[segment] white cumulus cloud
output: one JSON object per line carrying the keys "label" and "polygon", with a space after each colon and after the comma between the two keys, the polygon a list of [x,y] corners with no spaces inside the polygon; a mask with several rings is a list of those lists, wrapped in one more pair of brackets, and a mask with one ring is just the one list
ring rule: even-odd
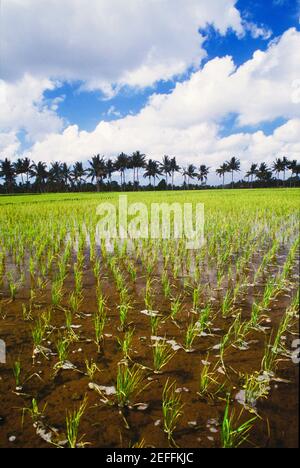
{"label": "white cumulus cloud", "polygon": [[62,119],[56,114],[58,99],[53,100],[50,107],[44,98],[44,90],[51,90],[55,87],[55,83],[47,79],[41,80],[26,74],[19,80],[13,83],[10,83],[0,79],[0,132],[17,132],[21,130],[25,132],[29,141],[37,141],[44,138],[47,134],[60,131],[63,127]]}
{"label": "white cumulus cloud", "polygon": [[99,88],[108,93],[112,92],[112,87],[126,84],[134,86],[148,86],[161,79],[167,79],[184,72],[190,67],[197,67],[205,53],[202,47],[204,37],[199,34],[199,28],[205,28],[209,23],[223,35],[230,28],[238,34],[244,33],[239,10],[234,6],[238,0],[156,0],[2,0],[1,52],[2,56],[2,78],[9,81],[21,78],[26,73],[41,77],[69,80],[81,80],[88,89]]}
{"label": "white cumulus cloud", "polygon": [[[300,75],[300,59],[297,60],[300,49],[300,33],[291,28],[279,40],[272,43],[266,52],[257,51],[251,59],[237,69],[229,56],[209,61],[202,70],[196,71],[184,83],[178,83],[172,93],[167,95],[153,94],[148,103],[135,117],[130,115],[111,122],[101,121],[93,132],[82,131],[76,126],[67,127],[61,134],[53,134],[32,147],[32,158],[51,161],[54,153],[58,159],[72,162],[77,159],[85,160],[96,152],[111,155],[124,151],[129,153],[138,149],[152,157],[159,158],[164,154],[177,156],[181,164],[191,161],[198,164],[204,162],[212,167],[233,155],[239,156],[245,164],[250,161],[263,159],[267,161],[282,154],[295,158],[300,157],[297,133],[299,136],[300,107],[292,98],[294,80]],[[279,128],[269,137],[261,131],[244,131],[242,125],[256,125],[273,120],[283,116],[288,122]],[[232,113],[238,117],[234,134],[221,138],[221,132],[224,118]]]}

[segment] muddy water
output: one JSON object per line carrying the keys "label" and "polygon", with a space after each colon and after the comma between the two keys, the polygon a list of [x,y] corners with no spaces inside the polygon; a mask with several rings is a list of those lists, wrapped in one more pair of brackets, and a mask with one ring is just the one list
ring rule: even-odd
{"label": "muddy water", "polygon": [[[219,379],[225,386],[217,398],[202,399],[197,395],[199,378],[204,361],[209,360],[213,364],[218,362],[218,344],[231,325],[232,319],[222,319],[220,312],[220,300],[225,290],[218,290],[213,282],[216,276],[216,271],[208,271],[203,278],[204,283],[210,282],[210,296],[213,306],[212,334],[196,338],[193,353],[187,353],[181,347],[160,375],[152,372],[152,344],[149,317],[141,313],[145,308],[143,297],[145,285],[145,273],[139,264],[137,281],[133,283],[127,278],[133,303],[133,307],[129,314],[130,327],[135,328],[131,356],[132,360],[145,366],[145,383],[150,385],[132,402],[139,405],[121,411],[116,405],[105,405],[98,394],[89,388],[90,381],[85,372],[85,358],[94,359],[100,370],[92,380],[95,384],[111,388],[116,385],[117,368],[122,356],[117,340],[124,335],[119,329],[119,316],[118,311],[119,297],[109,270],[103,267],[101,282],[103,291],[107,298],[108,322],[105,329],[106,334],[102,350],[99,354],[95,345],[92,315],[97,309],[95,292],[96,284],[91,266],[87,260],[83,279],[84,299],[79,313],[73,320],[79,340],[71,344],[68,359],[77,369],[61,370],[55,376],[53,368],[57,362],[55,343],[65,324],[65,313],[59,308],[53,310],[51,323],[53,328],[42,345],[54,352],[46,358],[40,355],[33,365],[32,356],[33,346],[31,334],[33,322],[24,322],[22,315],[22,304],[28,304],[32,279],[26,274],[24,287],[18,291],[15,301],[10,301],[7,285],[2,285],[1,298],[0,338],[6,341],[7,349],[7,365],[0,364],[0,447],[54,447],[40,436],[51,431],[57,433],[57,440],[53,435],[52,442],[66,439],[65,410],[77,407],[88,395],[88,408],[82,419],[80,430],[88,447],[129,447],[144,440],[146,446],[166,448],[170,445],[163,431],[161,403],[163,387],[167,379],[176,380],[184,405],[183,415],[178,423],[174,437],[179,447],[220,447],[220,426],[224,412],[226,395],[229,390],[232,397],[232,405],[238,415],[243,408],[235,398],[241,388],[241,374],[259,371],[266,343],[275,331],[295,291],[294,287],[281,293],[271,305],[265,325],[265,333],[253,331],[247,339],[250,348],[243,351],[230,347],[225,355],[226,375],[219,369]],[[259,400],[257,407],[259,417],[245,447],[296,447],[298,443],[298,367],[288,358],[281,358],[275,375],[279,381],[273,380],[268,398]],[[163,316],[163,322],[157,334],[182,346],[184,341],[185,331],[192,318],[192,299],[185,295],[182,309],[174,323],[169,317],[170,301],[165,299],[157,280],[155,288],[155,309]],[[263,277],[259,286],[249,286],[238,305],[244,319],[250,319],[252,300],[260,298],[267,278]],[[33,397],[39,402],[39,408],[45,408],[42,422],[44,431],[37,431],[29,414],[25,412],[22,424],[22,409],[30,406]],[[43,290],[39,290],[34,301],[34,319],[51,306],[51,283]],[[22,390],[16,391],[12,368],[13,362],[18,359],[22,362]],[[64,283],[65,298],[62,304],[67,305],[67,298],[74,286],[71,270]],[[286,252],[282,252],[282,257],[270,267],[268,274],[275,273],[286,257]],[[182,292],[183,278],[179,277],[174,286],[174,292]],[[288,333],[286,347],[291,350],[293,340],[298,337]],[[252,415],[244,410],[240,421],[248,420]],[[255,270],[255,261],[249,272],[249,285]],[[295,287],[297,282],[296,266],[291,280]],[[8,271],[13,265],[6,264]],[[160,279],[158,268],[156,280]],[[293,331],[297,332],[296,324]]]}

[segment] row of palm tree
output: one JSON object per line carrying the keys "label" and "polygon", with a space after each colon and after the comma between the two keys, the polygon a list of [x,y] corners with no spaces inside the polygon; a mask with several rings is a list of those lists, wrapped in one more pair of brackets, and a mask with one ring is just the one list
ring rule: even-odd
{"label": "row of palm tree", "polygon": [[[112,177],[115,172],[119,173],[122,187],[125,187],[127,170],[131,170],[133,174],[133,186],[137,188],[140,183],[140,171],[143,170],[143,177],[149,179],[149,186],[156,186],[156,181],[159,177],[164,176],[167,188],[170,180],[172,190],[174,186],[175,176],[178,172],[183,176],[185,188],[189,188],[192,181],[196,179],[205,187],[211,169],[203,164],[198,168],[192,164],[182,168],[178,165],[175,157],[164,156],[161,163],[152,159],[147,160],[145,155],[137,151],[130,156],[122,153],[114,160],[105,158],[99,154],[92,157],[85,169],[82,162],[76,162],[72,167],[65,163],[53,162],[48,169],[46,163],[42,162],[34,163],[27,157],[18,159],[14,164],[7,158],[0,162],[0,178],[4,178],[6,190],[12,192],[17,178],[20,177],[22,186],[29,187],[29,180],[34,179],[34,185],[39,191],[43,191],[48,187],[53,187],[57,190],[67,190],[71,188],[80,189],[89,178],[95,184],[98,192],[106,179],[110,185],[112,182]],[[283,172],[283,183],[286,179],[286,171],[290,171],[298,178],[300,171],[300,166],[296,160],[290,161],[285,157],[276,159],[270,169],[265,163],[253,164],[245,175],[252,187],[255,179],[265,182],[271,181],[274,172],[278,178]],[[241,164],[239,158],[233,157],[217,168],[216,172],[222,180],[222,186],[225,187],[225,177],[228,172],[231,176],[231,185],[234,186],[234,174],[240,171]]]}

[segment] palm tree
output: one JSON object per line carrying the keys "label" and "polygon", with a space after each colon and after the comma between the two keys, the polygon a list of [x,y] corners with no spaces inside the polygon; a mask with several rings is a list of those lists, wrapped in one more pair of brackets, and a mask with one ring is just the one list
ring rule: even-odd
{"label": "palm tree", "polygon": [[232,176],[232,187],[233,189],[234,181],[234,172],[240,172],[240,160],[235,157],[233,157],[230,159],[231,160],[226,162],[228,168],[228,172],[231,172]]}
{"label": "palm tree", "polygon": [[80,187],[81,184],[84,179],[85,173],[86,175],[86,171],[83,167],[83,166],[82,162],[76,162],[73,167],[73,169],[71,173],[71,176],[77,187]]}
{"label": "palm tree", "polygon": [[23,174],[23,167],[22,159],[19,158],[13,165],[16,175],[21,175],[22,185],[24,185]]}
{"label": "palm tree", "polygon": [[91,161],[88,161],[88,162],[90,166],[88,169],[89,176],[93,182],[95,179],[96,181],[97,192],[100,192],[100,186],[103,182],[103,179],[107,176],[105,159],[98,154],[99,155],[93,156]]}
{"label": "palm tree", "polygon": [[172,171],[171,160],[169,156],[165,155],[163,158],[161,165],[160,164],[161,172],[165,175],[166,179],[166,184],[168,187],[168,176],[170,176]]}
{"label": "palm tree", "polygon": [[111,185],[112,179],[112,175],[115,171],[116,169],[114,164],[112,160],[113,159],[108,159],[106,163],[106,171],[109,182]]}
{"label": "palm tree", "polygon": [[61,167],[61,176],[65,186],[65,187],[68,192],[68,183],[71,182],[72,184],[72,170],[70,166],[69,166],[65,163],[63,163]]}
{"label": "palm tree", "polygon": [[222,182],[222,186],[224,189],[225,181],[225,175],[228,171],[228,167],[227,163],[223,163],[216,171],[216,172],[219,176],[223,178]]}
{"label": "palm tree", "polygon": [[22,159],[20,157],[14,164],[14,166],[16,174],[21,176],[22,184],[23,186],[24,184],[24,180],[23,175],[26,175],[26,183],[28,186],[30,170],[32,166],[31,160],[27,157]]}
{"label": "palm tree", "polygon": [[286,158],[288,157],[283,157],[282,161],[283,165],[284,180],[284,184],[285,186],[286,172],[288,169],[289,171],[290,161]]}
{"label": "palm tree", "polygon": [[188,173],[188,168],[184,167],[182,169],[182,174],[184,179],[184,183],[183,184],[185,188],[186,188],[188,184],[187,185]]}
{"label": "palm tree", "polygon": [[139,151],[137,151],[133,153],[131,159],[132,165],[134,172],[134,184],[136,181],[138,185],[139,183],[139,169],[141,169],[145,168],[146,160],[146,156]]}
{"label": "palm tree", "polygon": [[195,178],[197,175],[196,171],[196,167],[192,164],[190,164],[187,168],[183,168],[182,173],[184,177],[184,184],[188,186],[188,189],[190,189],[190,180]]}
{"label": "palm tree", "polygon": [[63,178],[62,169],[62,164],[59,162],[52,162],[50,166],[49,172],[48,175],[48,181],[54,186],[56,190],[61,188],[62,185],[64,180]]}
{"label": "palm tree", "polygon": [[6,159],[0,163],[0,177],[5,179],[5,183],[6,189],[9,193],[13,191],[13,186],[15,182],[16,174],[15,170],[14,165],[8,158],[4,158]]}
{"label": "palm tree", "polygon": [[161,173],[160,165],[158,162],[151,159],[146,163],[145,169],[144,178],[149,178],[149,183],[151,186],[151,178],[153,178],[154,186],[155,188],[155,181],[158,176],[162,174]]}
{"label": "palm tree", "polygon": [[263,182],[267,182],[271,180],[272,176],[272,172],[265,163],[261,163],[256,173],[257,178],[261,181]]}
{"label": "palm tree", "polygon": [[297,160],[294,160],[290,161],[288,169],[292,172],[292,175],[295,175],[297,179],[299,178],[300,170],[300,164],[298,164]]}
{"label": "palm tree", "polygon": [[254,177],[256,177],[258,165],[256,164],[252,164],[249,170],[246,174],[246,176],[248,179],[251,178],[251,188],[253,188],[253,183]]}
{"label": "palm tree", "polygon": [[139,184],[139,169],[144,169],[146,162],[146,156],[139,151],[135,151],[132,155],[131,158],[131,162],[133,169],[133,182]]}
{"label": "palm tree", "polygon": [[276,174],[277,174],[277,179],[279,179],[279,176],[282,171],[283,173],[285,169],[285,165],[283,161],[279,158],[277,158],[273,164],[272,167],[273,172]]}
{"label": "palm tree", "polygon": [[26,183],[28,186],[30,173],[32,167],[32,163],[30,159],[27,157],[26,156],[23,160],[23,172],[26,176]]}
{"label": "palm tree", "polygon": [[197,175],[198,180],[202,181],[201,182],[201,184],[205,185],[207,181],[208,176],[210,168],[209,168],[205,165],[201,165],[199,169],[199,171]]}
{"label": "palm tree", "polygon": [[179,168],[181,167],[177,164],[176,159],[175,157],[171,159],[170,164],[170,169],[172,177],[172,191],[174,188],[174,180],[175,172],[179,172],[181,168]]}
{"label": "palm tree", "polygon": [[45,186],[48,175],[48,173],[46,163],[42,162],[38,162],[37,164],[33,164],[30,170],[30,177],[34,177],[35,179],[35,183],[38,188],[38,189],[41,193],[43,190],[43,186]]}
{"label": "palm tree", "polygon": [[122,152],[117,158],[115,165],[116,169],[120,172],[121,178],[121,186],[124,186],[126,182],[125,177],[125,172],[129,165],[129,158],[126,154]]}

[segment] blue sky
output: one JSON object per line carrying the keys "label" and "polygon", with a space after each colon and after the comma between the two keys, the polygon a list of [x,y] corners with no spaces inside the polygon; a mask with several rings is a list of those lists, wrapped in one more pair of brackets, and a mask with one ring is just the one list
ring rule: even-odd
{"label": "blue sky", "polygon": [[[17,0],[3,0],[2,5],[2,42],[4,46],[2,74],[0,78],[0,99],[3,105],[0,111],[0,151],[14,158],[25,152],[33,158],[49,162],[55,158],[71,163],[78,159],[85,161],[95,152],[113,156],[122,151],[130,152],[138,149],[157,160],[165,154],[175,155],[181,164],[206,162],[214,168],[228,156],[239,154],[245,169],[252,161],[271,161],[274,156],[285,153],[296,159],[300,150],[294,137],[300,118],[298,89],[300,89],[299,24],[300,9],[298,0],[190,0],[128,1],[126,6],[122,0],[90,0],[88,9],[84,0],[48,3],[44,0],[29,0],[21,7]],[[17,27],[19,35],[12,34]]]}

